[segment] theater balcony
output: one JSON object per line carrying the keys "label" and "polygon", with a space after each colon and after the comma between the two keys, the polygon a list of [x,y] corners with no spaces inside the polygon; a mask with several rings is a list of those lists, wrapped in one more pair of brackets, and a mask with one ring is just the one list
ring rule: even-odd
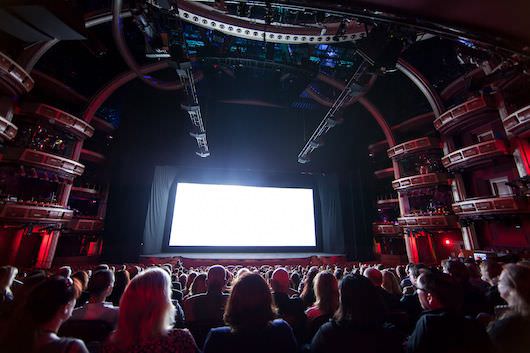
{"label": "theater balcony", "polygon": [[0,90],[10,94],[19,95],[30,92],[34,85],[34,81],[28,73],[13,60],[4,54],[0,52]]}
{"label": "theater balcony", "polygon": [[89,161],[89,162],[98,163],[102,163],[104,162],[106,158],[103,154],[90,150],[86,149],[82,149],[81,152],[80,156],[80,160]]}
{"label": "theater balcony", "polygon": [[449,171],[460,170],[478,165],[484,163],[491,162],[494,158],[510,154],[503,140],[490,140],[463,148],[450,153],[442,157],[442,163]]}
{"label": "theater balcony", "polygon": [[79,216],[79,217],[76,216],[70,221],[66,229],[71,232],[97,232],[103,230],[104,225],[104,221],[103,219],[88,217]]}
{"label": "theater balcony", "polygon": [[440,149],[440,143],[438,139],[430,137],[423,137],[417,139],[405,142],[395,146],[387,150],[389,158],[392,158],[398,160],[416,153],[433,149]]}
{"label": "theater balcony", "polygon": [[53,124],[74,135],[79,139],[83,139],[92,137],[94,133],[94,127],[93,127],[84,121],[64,111],[46,104],[38,103],[29,103],[22,105],[19,113],[25,115],[46,120],[48,123]]}
{"label": "theater balcony", "polygon": [[405,216],[398,218],[399,225],[404,228],[414,229],[418,229],[429,228],[427,229],[436,228],[444,229],[451,228],[457,228],[457,217],[453,215],[405,215]]}
{"label": "theater balcony", "polygon": [[434,120],[434,126],[441,134],[448,134],[452,133],[457,129],[461,130],[480,123],[483,121],[488,121],[499,115],[493,97],[482,95],[481,96],[473,98],[447,111]]}
{"label": "theater balcony", "polygon": [[20,164],[34,167],[55,172],[68,178],[72,178],[83,174],[85,167],[83,164],[70,159],[41,151],[25,148],[19,148],[13,147],[6,150],[3,155],[2,161]]}
{"label": "theater balcony", "polygon": [[374,174],[376,178],[381,179],[385,179],[390,178],[394,176],[394,171],[393,167],[388,167],[390,168],[386,168],[374,171]]}
{"label": "theater balcony", "polygon": [[69,223],[73,216],[73,211],[69,209],[55,204],[24,201],[5,201],[0,201],[0,218],[1,222],[32,223],[46,224]]}
{"label": "theater balcony", "polygon": [[444,173],[430,173],[426,174],[423,174],[406,177],[395,180],[392,182],[392,186],[395,190],[400,191],[417,188],[421,188],[434,186],[439,185],[447,185],[449,182],[449,176]]}
{"label": "theater balcony", "polygon": [[508,215],[524,213],[530,213],[530,204],[527,198],[510,195],[505,196],[495,196],[472,198],[457,202],[452,205],[454,213],[460,217],[471,217],[469,218],[484,216],[489,216],[501,214],[510,214]]}
{"label": "theater balcony", "polygon": [[377,200],[377,206],[381,208],[399,207],[399,200],[396,198],[391,198],[389,199],[381,199]]}
{"label": "theater balcony", "polygon": [[508,134],[525,138],[530,137],[530,105],[529,105],[509,115],[503,119],[503,124],[505,129]]}
{"label": "theater balcony", "polygon": [[0,140],[11,140],[16,136],[18,128],[12,123],[6,119],[1,116],[0,117]]}
{"label": "theater balcony", "polygon": [[74,197],[78,197],[82,198],[87,199],[99,198],[101,196],[99,190],[92,188],[87,187],[73,186],[71,190],[71,195]]}
{"label": "theater balcony", "polygon": [[401,234],[401,230],[400,226],[392,223],[387,223],[373,222],[372,227],[374,235],[397,235]]}

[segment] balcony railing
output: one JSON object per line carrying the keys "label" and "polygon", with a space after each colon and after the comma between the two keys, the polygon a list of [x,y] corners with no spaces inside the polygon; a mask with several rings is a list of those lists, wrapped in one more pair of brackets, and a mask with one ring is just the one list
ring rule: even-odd
{"label": "balcony railing", "polygon": [[440,143],[438,139],[429,137],[423,137],[418,139],[412,140],[395,146],[387,150],[389,158],[393,158],[398,159],[402,158],[410,154],[426,150],[435,149],[440,149]]}
{"label": "balcony railing", "polygon": [[10,148],[4,153],[3,159],[7,162],[17,162],[22,164],[53,171],[66,176],[73,177],[82,175],[85,168],[83,164],[66,158],[40,151],[30,149]]}
{"label": "balcony railing", "polygon": [[506,196],[496,196],[486,197],[467,199],[453,204],[452,207],[455,214],[461,217],[470,216],[492,215],[497,214],[505,214],[528,213],[530,212],[530,205],[527,198],[519,197],[512,195],[508,195]]}
{"label": "balcony railing", "polygon": [[94,127],[93,127],[84,121],[68,113],[49,105],[43,104],[31,103],[22,105],[21,113],[48,120],[51,123],[64,129],[82,139],[92,137],[94,133]]}
{"label": "balcony railing", "polygon": [[503,124],[505,129],[507,133],[517,136],[526,137],[530,136],[530,105],[529,105],[511,114],[504,119],[503,120]]}
{"label": "balcony railing", "polygon": [[421,228],[457,228],[457,217],[452,215],[429,215],[423,216],[409,215],[405,215],[405,216],[398,218],[398,222],[401,227],[414,229]]}
{"label": "balcony railing", "polygon": [[441,133],[446,134],[451,132],[458,128],[462,128],[468,125],[476,123],[483,119],[491,119],[494,113],[498,115],[494,100],[488,96],[480,96],[471,99],[447,111],[434,120],[434,127]]}
{"label": "balcony railing", "polygon": [[69,223],[67,228],[71,231],[76,232],[90,232],[99,231],[103,230],[104,225],[104,221],[102,219],[75,217]]}
{"label": "balcony railing", "polygon": [[96,163],[100,163],[104,162],[106,158],[103,154],[93,151],[85,149],[82,149],[81,152],[80,156],[80,160],[83,160],[92,162]]}
{"label": "balcony railing", "polygon": [[28,92],[32,89],[34,85],[34,81],[28,73],[14,61],[10,58],[4,54],[0,52],[0,87],[4,88],[4,90],[10,93],[19,94],[23,94]]}
{"label": "balcony railing", "polygon": [[387,168],[374,171],[374,175],[379,179],[381,179],[390,178],[394,176],[394,171],[393,167],[391,167]]}
{"label": "balcony railing", "polygon": [[13,139],[16,135],[18,129],[15,125],[6,119],[0,116],[0,138],[5,140],[9,140]]}
{"label": "balcony railing", "polygon": [[426,174],[422,174],[398,179],[392,182],[392,187],[396,190],[404,190],[418,188],[447,184],[449,179],[448,175],[443,173],[430,173]]}
{"label": "balcony railing", "polygon": [[27,202],[0,202],[0,218],[2,222],[43,223],[49,224],[58,223],[67,223],[73,218],[73,211],[64,207],[48,204],[42,204]]}
{"label": "balcony railing", "polygon": [[72,195],[77,196],[79,196],[83,198],[96,199],[100,196],[100,192],[96,189],[88,188],[73,186],[71,190]]}
{"label": "balcony railing", "polygon": [[373,232],[374,234],[379,235],[398,235],[401,233],[401,229],[399,225],[392,224],[388,223],[379,223],[375,222],[372,224]]}
{"label": "balcony railing", "polygon": [[483,142],[457,150],[442,157],[442,164],[449,170],[461,169],[473,166],[492,159],[492,158],[508,154],[508,150],[505,144],[502,140],[493,140],[489,141]]}

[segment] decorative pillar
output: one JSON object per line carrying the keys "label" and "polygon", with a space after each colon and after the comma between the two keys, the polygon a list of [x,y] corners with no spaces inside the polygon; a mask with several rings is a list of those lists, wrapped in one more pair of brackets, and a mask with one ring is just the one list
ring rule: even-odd
{"label": "decorative pillar", "polygon": [[26,230],[26,228],[24,228],[17,230],[13,235],[13,239],[11,243],[8,259],[7,263],[10,265],[16,265],[17,257],[19,253],[21,243]]}
{"label": "decorative pillar", "polygon": [[59,231],[55,230],[56,231],[43,232],[43,236],[38,255],[37,261],[35,267],[38,268],[48,269],[52,266],[53,260],[57,245],[60,233]]}

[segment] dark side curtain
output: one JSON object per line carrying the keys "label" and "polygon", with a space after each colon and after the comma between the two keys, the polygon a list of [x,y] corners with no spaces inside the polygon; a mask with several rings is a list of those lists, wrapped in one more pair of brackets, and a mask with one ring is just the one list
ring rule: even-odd
{"label": "dark side curtain", "polygon": [[162,253],[162,251],[168,202],[171,187],[177,175],[177,168],[169,166],[159,166],[155,168],[150,198],[146,216],[143,241],[144,244],[142,253],[145,255]]}
{"label": "dark side curtain", "polygon": [[319,175],[317,178],[317,187],[320,204],[321,222],[321,237],[322,251],[326,253],[332,253],[341,254],[345,252],[344,235],[341,199],[338,177],[332,175]]}

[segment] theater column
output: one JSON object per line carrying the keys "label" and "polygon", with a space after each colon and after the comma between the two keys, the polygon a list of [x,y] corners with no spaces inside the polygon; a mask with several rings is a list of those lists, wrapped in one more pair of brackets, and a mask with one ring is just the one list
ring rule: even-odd
{"label": "theater column", "polygon": [[35,266],[38,268],[46,269],[50,268],[52,264],[60,233],[60,231],[55,230],[53,231],[48,231],[41,233],[43,234],[41,244],[38,255],[37,261]]}

